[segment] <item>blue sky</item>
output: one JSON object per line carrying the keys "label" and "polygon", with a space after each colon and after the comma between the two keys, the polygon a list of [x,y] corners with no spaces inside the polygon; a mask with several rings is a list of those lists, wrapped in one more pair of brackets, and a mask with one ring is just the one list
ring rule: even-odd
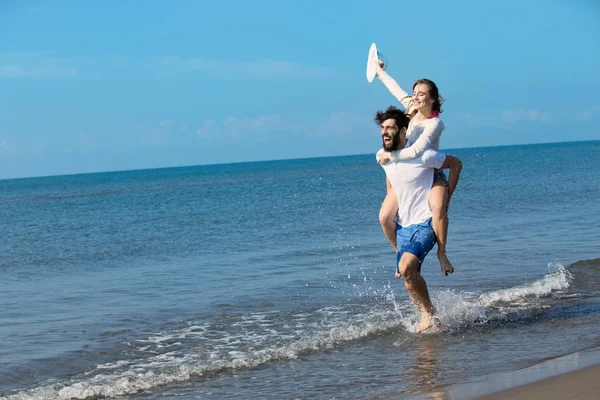
{"label": "blue sky", "polygon": [[7,178],[260,160],[375,153],[381,144],[378,129],[372,121],[375,111],[397,103],[378,80],[369,85],[365,78],[366,54],[373,41],[389,60],[388,72],[408,91],[416,79],[426,77],[436,81],[445,100],[443,118],[446,128],[440,142],[443,149],[563,141],[600,139],[600,6],[593,1],[436,1],[422,2],[382,1],[272,1],[268,0],[211,2],[199,1],[12,1],[0,3],[0,179]]}

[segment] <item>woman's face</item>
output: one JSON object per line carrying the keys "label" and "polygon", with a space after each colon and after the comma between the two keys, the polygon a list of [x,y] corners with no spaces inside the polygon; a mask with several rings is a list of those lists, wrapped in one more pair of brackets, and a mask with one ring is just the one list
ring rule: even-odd
{"label": "woman's face", "polygon": [[415,108],[420,111],[429,109],[433,108],[434,100],[430,95],[430,91],[428,85],[424,83],[420,83],[414,87],[412,99],[413,99],[413,103]]}

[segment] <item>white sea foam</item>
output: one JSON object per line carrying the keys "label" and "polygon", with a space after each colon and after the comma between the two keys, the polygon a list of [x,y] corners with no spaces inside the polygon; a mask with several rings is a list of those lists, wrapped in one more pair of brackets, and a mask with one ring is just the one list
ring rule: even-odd
{"label": "white sea foam", "polygon": [[491,291],[482,294],[472,293],[456,293],[450,290],[440,291],[432,294],[432,301],[438,312],[438,316],[443,324],[452,329],[465,327],[475,323],[483,323],[492,318],[501,318],[508,312],[541,306],[535,301],[553,293],[558,293],[568,288],[573,278],[571,273],[561,264],[549,264],[549,273],[541,279],[534,282],[509,288]]}
{"label": "white sea foam", "polygon": [[[145,340],[141,340],[131,343],[139,345],[140,359],[98,365],[96,370],[73,379],[60,382],[50,382],[45,386],[8,395],[6,399],[78,399],[90,397],[110,397],[126,395],[168,384],[186,381],[193,377],[224,370],[251,368],[271,361],[295,359],[301,354],[313,351],[322,351],[359,340],[372,335],[404,328],[409,331],[414,331],[419,319],[415,309],[405,297],[398,301],[393,289],[388,285],[380,289],[369,289],[381,302],[374,304],[357,304],[329,307],[279,318],[275,312],[255,313],[243,316],[227,325],[235,330],[216,329],[208,324],[203,325],[191,324],[176,331],[153,334]],[[451,328],[461,328],[496,317],[500,308],[513,306],[522,307],[531,299],[536,299],[568,288],[573,276],[561,264],[555,264],[545,277],[532,283],[483,293],[456,293],[450,290],[432,292],[432,299],[442,323]],[[172,352],[164,352],[164,348],[173,348]]]}
{"label": "white sea foam", "polygon": [[568,288],[573,278],[571,273],[562,265],[557,263],[549,265],[550,272],[543,278],[532,283],[505,289],[490,292],[482,294],[478,299],[480,304],[486,307],[497,305],[498,303],[505,304],[522,304],[529,299],[536,299],[548,295],[552,292]]}
{"label": "white sea foam", "polygon": [[[368,311],[364,305],[350,305],[346,307],[328,307],[317,310],[313,313],[298,314],[289,329],[280,331],[274,328],[264,329],[265,315],[249,315],[242,319],[256,321],[251,327],[261,332],[247,331],[248,325],[237,335],[222,331],[218,331],[221,336],[205,340],[204,351],[182,353],[177,351],[152,355],[133,362],[111,363],[98,366],[94,376],[86,376],[9,395],[7,399],[39,399],[43,398],[66,399],[104,396],[109,397],[127,395],[159,386],[188,380],[193,376],[200,376],[208,372],[217,372],[222,370],[251,368],[275,360],[295,359],[302,353],[327,350],[371,335],[398,328],[404,324],[402,314],[390,309]],[[198,332],[184,328],[178,332],[152,335],[139,347],[146,349],[150,343],[157,348],[172,346],[169,342],[197,336]],[[365,312],[355,313],[354,307],[363,307]],[[216,335],[217,331],[206,329],[206,333]],[[316,313],[322,315],[315,320]],[[211,352],[205,352],[209,346]]]}

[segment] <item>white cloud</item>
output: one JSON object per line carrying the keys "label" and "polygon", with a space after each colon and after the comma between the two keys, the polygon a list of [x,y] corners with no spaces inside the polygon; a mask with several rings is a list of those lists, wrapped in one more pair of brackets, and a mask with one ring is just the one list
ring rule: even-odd
{"label": "white cloud", "polygon": [[356,115],[344,112],[335,112],[324,118],[324,119],[313,124],[310,124],[304,128],[304,131],[311,136],[326,137],[336,137],[358,132],[362,132],[370,130],[377,132],[375,125],[372,121],[372,118],[369,118],[362,115]]}
{"label": "white cloud", "polygon": [[69,78],[76,77],[79,73],[78,69],[67,64],[65,60],[55,57],[48,53],[31,53],[22,52],[18,53],[4,53],[0,54],[0,79],[21,78]]}
{"label": "white cloud", "polygon": [[600,116],[600,107],[593,107],[593,108],[586,110],[580,111],[576,113],[574,113],[574,119],[578,121],[589,121],[599,116]]}
{"label": "white cloud", "polygon": [[84,132],[79,135],[79,136],[75,143],[76,147],[83,149],[94,149],[96,145],[96,141],[94,137],[90,136],[88,133]]}
{"label": "white cloud", "polygon": [[0,142],[0,152],[13,153],[16,147],[13,141],[12,141],[5,139],[1,139]]}
{"label": "white cloud", "polygon": [[207,138],[216,134],[218,134],[220,128],[219,127],[217,123],[213,120],[209,120],[204,123],[203,126],[197,129],[196,134],[199,137],[203,138]]}
{"label": "white cloud", "polygon": [[479,115],[468,113],[463,113],[458,115],[459,120],[469,126],[478,127],[494,125],[502,123],[513,123],[525,121],[534,122],[540,122],[545,123],[550,122],[551,118],[550,113],[533,109],[526,110],[522,109],[516,110],[510,109],[506,109],[499,115],[493,114],[483,115]]}
{"label": "white cloud", "polygon": [[206,121],[201,127],[196,130],[196,136],[203,138],[207,138],[219,135],[238,137],[250,134],[254,136],[266,137],[272,134],[282,134],[291,132],[312,137],[338,137],[356,133],[362,134],[369,131],[377,131],[375,125],[370,117],[362,115],[356,115],[344,112],[335,112],[316,122],[284,120],[278,115],[266,115],[253,118],[238,118],[234,116],[227,116],[221,124],[213,120]]}
{"label": "white cloud", "polygon": [[458,119],[462,122],[470,126],[477,127],[487,126],[501,124],[510,124],[520,122],[549,123],[553,121],[589,121],[600,116],[600,107],[596,106],[588,109],[572,112],[564,111],[559,114],[550,114],[549,112],[532,109],[527,110],[521,109],[516,110],[510,109],[506,109],[499,115],[494,114],[484,115],[477,115],[469,113],[463,113],[458,115]]}
{"label": "white cloud", "polygon": [[273,132],[274,130],[282,128],[282,123],[278,115],[269,115],[259,116],[255,118],[239,118],[230,115],[220,124],[213,120],[206,121],[202,126],[196,130],[196,135],[202,138],[213,137],[217,135],[221,135],[238,137],[245,134],[265,134]]}
{"label": "white cloud", "polygon": [[496,120],[496,116],[482,116],[469,113],[465,113],[457,115],[459,120],[467,125],[475,127],[488,126],[493,124]]}
{"label": "white cloud", "polygon": [[230,61],[199,58],[187,58],[175,56],[155,57],[141,59],[125,56],[110,55],[99,57],[60,56],[50,52],[16,52],[12,53],[0,53],[0,79],[21,78],[73,78],[79,76],[82,68],[86,70],[88,74],[94,71],[109,71],[130,74],[132,70],[150,72],[155,73],[157,68],[163,71],[179,73],[183,71],[199,72],[201,76],[212,79],[275,79],[322,79],[340,76],[341,72],[334,68],[323,66],[308,66],[289,61],[268,59],[253,61],[234,60]]}
{"label": "white cloud", "polygon": [[[185,146],[185,142],[192,136],[187,124],[182,124],[166,118],[148,126],[141,124],[136,124],[137,140],[139,144],[135,144],[136,139],[133,139],[133,147],[140,144],[155,147],[167,144],[177,146]],[[122,139],[119,143],[119,147],[123,146],[125,143]]]}
{"label": "white cloud", "polygon": [[508,109],[504,110],[501,116],[501,120],[509,122],[528,121],[535,121],[548,122],[550,118],[548,113],[539,111],[534,109],[526,110],[521,109],[519,110],[512,110]]}
{"label": "white cloud", "polygon": [[190,132],[189,128],[187,124],[180,124],[179,127],[179,129],[187,135],[191,133]]}
{"label": "white cloud", "polygon": [[244,133],[266,133],[271,132],[276,128],[282,124],[278,115],[266,115],[264,116],[260,116],[256,118],[250,118],[240,119],[233,116],[228,116],[225,120],[223,127],[226,135],[238,136]]}
{"label": "white cloud", "polygon": [[158,127],[154,127],[148,130],[150,135],[150,137],[147,143],[151,146],[159,146],[165,143],[169,138],[172,134],[172,125],[173,125],[171,120],[160,120],[158,123]]}
{"label": "white cloud", "polygon": [[166,131],[160,131],[156,132],[153,132],[150,137],[148,144],[152,146],[159,146],[165,143],[170,136],[170,132]]}
{"label": "white cloud", "polygon": [[86,132],[82,132],[72,140],[72,144],[64,150],[69,153],[75,151],[81,151],[94,150],[96,147],[96,138],[90,135]]}
{"label": "white cloud", "polygon": [[340,75],[340,71],[329,67],[307,66],[288,61],[267,59],[256,61],[237,61],[215,60],[199,58],[184,58],[172,56],[166,57],[156,57],[155,61],[162,66],[193,71],[201,71],[206,73],[213,77],[223,77],[227,79],[247,79],[280,78],[313,78],[317,79],[334,77]]}
{"label": "white cloud", "polygon": [[118,152],[125,151],[127,148],[127,144],[124,139],[122,135],[112,135],[110,139],[112,149],[114,152]]}
{"label": "white cloud", "polygon": [[43,155],[45,153],[46,147],[46,143],[42,141],[38,140],[34,140],[32,143],[33,152],[37,154]]}

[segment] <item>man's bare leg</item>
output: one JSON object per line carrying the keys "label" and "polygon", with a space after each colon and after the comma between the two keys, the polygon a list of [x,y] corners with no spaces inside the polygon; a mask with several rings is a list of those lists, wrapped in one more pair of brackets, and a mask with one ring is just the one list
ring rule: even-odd
{"label": "man's bare leg", "polygon": [[396,253],[397,252],[396,225],[395,218],[398,212],[398,206],[395,194],[390,190],[388,190],[387,194],[382,204],[379,215],[379,220],[385,235],[388,240]]}
{"label": "man's bare leg", "polygon": [[454,272],[454,268],[446,254],[446,246],[448,226],[448,213],[447,215],[448,204],[447,183],[440,179],[436,179],[429,194],[429,203],[432,210],[432,226],[437,238],[437,244],[438,248],[437,255],[439,260],[442,273],[445,276]]}
{"label": "man's bare leg", "polygon": [[405,288],[406,288],[409,295],[409,296],[417,308],[422,314],[425,309],[424,306],[420,299],[412,288],[408,287],[405,281]]}
{"label": "man's bare leg", "polygon": [[439,330],[443,327],[435,315],[435,310],[429,296],[427,286],[425,281],[418,271],[420,261],[415,255],[405,252],[402,256],[399,265],[400,274],[404,279],[405,286],[413,302],[421,310],[421,321],[416,330],[418,332],[423,332],[433,327]]}
{"label": "man's bare leg", "polygon": [[[405,286],[410,297],[413,302],[421,312],[423,311],[424,307],[420,299],[412,289],[413,288],[406,287],[406,283]],[[399,262],[398,267],[394,277],[398,279],[403,277],[402,276],[398,271],[400,271],[400,264]]]}

